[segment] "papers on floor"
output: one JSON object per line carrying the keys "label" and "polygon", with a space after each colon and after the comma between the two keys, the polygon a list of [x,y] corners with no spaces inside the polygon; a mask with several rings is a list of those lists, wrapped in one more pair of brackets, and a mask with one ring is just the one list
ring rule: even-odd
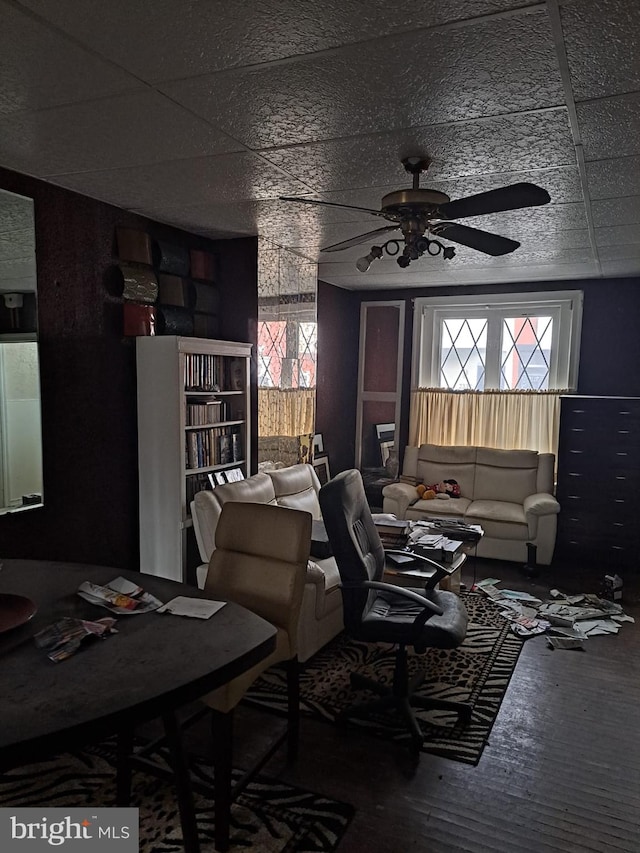
{"label": "papers on floor", "polygon": [[102,586],[87,581],[82,583],[78,589],[78,595],[92,604],[105,608],[111,612],[126,615],[151,612],[162,606],[162,602],[154,596],[144,591],[142,587],[120,576]]}
{"label": "papers on floor", "polygon": [[636,621],[625,613],[619,603],[590,594],[566,595],[557,589],[550,590],[550,599],[544,602],[529,593],[498,587],[501,582],[498,578],[488,578],[475,584],[475,589],[493,600],[502,608],[501,615],[512,622],[511,630],[523,639],[545,633],[552,649],[584,649],[584,643],[591,636],[617,634],[622,623]]}
{"label": "papers on floor", "polygon": [[178,596],[162,606],[157,611],[157,613],[168,613],[175,615],[191,617],[203,619],[207,619],[217,612],[227,603],[213,600]]}

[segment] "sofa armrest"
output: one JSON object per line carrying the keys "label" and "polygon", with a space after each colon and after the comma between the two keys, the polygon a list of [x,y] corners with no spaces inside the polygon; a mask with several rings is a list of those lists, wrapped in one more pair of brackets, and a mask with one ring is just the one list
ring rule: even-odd
{"label": "sofa armrest", "polygon": [[383,487],[382,494],[384,499],[383,506],[384,512],[391,512],[399,519],[405,518],[406,510],[411,503],[418,498],[415,486],[410,485],[402,482],[396,482]]}
{"label": "sofa armrest", "polygon": [[307,563],[306,577],[305,582],[314,584],[323,588],[324,590],[325,582],[325,574],[321,567],[317,563],[310,559]]}
{"label": "sofa armrest", "polygon": [[557,500],[551,494],[545,493],[538,493],[525,497],[523,505],[525,516],[534,516],[538,517],[560,513],[560,506]]}

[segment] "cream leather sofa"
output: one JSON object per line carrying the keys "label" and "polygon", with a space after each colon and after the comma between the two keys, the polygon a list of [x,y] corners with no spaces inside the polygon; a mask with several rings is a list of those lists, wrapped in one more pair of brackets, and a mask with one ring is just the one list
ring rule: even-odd
{"label": "cream leather sofa", "polygon": [[[485,532],[477,547],[477,556],[522,562],[527,559],[527,541],[537,546],[537,563],[547,565],[552,561],[556,535],[557,517],[560,507],[554,496],[554,456],[527,450],[502,450],[471,446],[443,446],[424,444],[419,447],[406,447],[401,482],[388,485],[383,490],[383,511],[395,514],[398,518],[415,520],[441,516],[460,518],[469,523],[479,524]],[[461,498],[420,500],[416,492],[416,484],[432,485],[447,479],[456,479],[461,489]]]}
{"label": "cream leather sofa", "polygon": [[[320,484],[312,466],[307,464],[299,464],[290,467],[256,474],[244,480],[219,486],[211,491],[202,491],[196,494],[191,506],[195,534],[203,564],[197,568],[198,585],[203,588],[210,557],[215,548],[215,532],[223,505],[229,501],[273,504],[308,511],[314,520],[322,519],[318,498]],[[339,573],[334,557],[316,558],[312,544],[312,555],[307,568],[307,575],[298,630],[298,658],[304,662],[343,629],[342,599]]]}

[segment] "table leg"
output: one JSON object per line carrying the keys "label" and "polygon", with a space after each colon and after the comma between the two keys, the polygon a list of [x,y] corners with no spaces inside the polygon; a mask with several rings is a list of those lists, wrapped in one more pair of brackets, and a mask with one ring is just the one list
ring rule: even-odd
{"label": "table leg", "polygon": [[214,789],[215,811],[215,830],[214,841],[216,850],[223,853],[229,849],[230,828],[232,765],[233,710],[225,713],[212,709],[212,736],[214,755]]}
{"label": "table leg", "polygon": [[133,728],[118,732],[117,741],[117,760],[116,783],[116,802],[119,807],[129,807],[131,799],[132,767],[131,759],[133,754],[134,734]]}
{"label": "table leg", "polygon": [[163,719],[175,782],[183,836],[185,853],[199,853],[200,849],[192,790],[188,762],[184,752],[180,730],[174,713],[164,714]]}

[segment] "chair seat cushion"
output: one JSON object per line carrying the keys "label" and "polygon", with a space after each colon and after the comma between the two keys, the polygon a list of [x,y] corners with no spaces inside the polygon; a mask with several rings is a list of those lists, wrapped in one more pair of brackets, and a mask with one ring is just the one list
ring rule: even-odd
{"label": "chair seat cushion", "polygon": [[434,499],[430,500],[418,500],[407,508],[406,515],[407,519],[418,520],[424,519],[430,516],[435,517],[447,516],[456,518],[464,516],[471,503],[469,499],[462,497],[462,498],[443,500]]}
{"label": "chair seat cushion", "polygon": [[507,540],[526,540],[529,536],[529,530],[523,505],[504,501],[488,500],[473,501],[467,512],[465,518],[470,523],[480,524],[486,537]]}
{"label": "chair seat cushion", "polygon": [[378,592],[374,601],[357,630],[358,639],[373,642],[405,643],[414,645],[418,651],[423,651],[426,647],[453,648],[461,644],[466,634],[468,616],[461,599],[453,593],[435,590],[412,589],[412,591],[440,606],[444,610],[441,615],[434,614],[426,622],[419,634],[419,642],[414,642],[416,636],[413,623],[422,610],[419,604],[414,604],[403,596],[385,592]]}

